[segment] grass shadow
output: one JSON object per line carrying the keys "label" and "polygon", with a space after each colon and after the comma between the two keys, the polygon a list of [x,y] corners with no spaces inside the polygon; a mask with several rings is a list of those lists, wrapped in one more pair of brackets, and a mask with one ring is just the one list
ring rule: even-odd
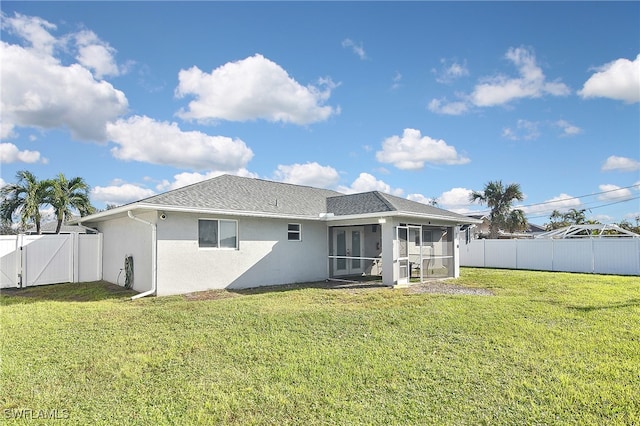
{"label": "grass shadow", "polygon": [[389,288],[380,281],[374,280],[362,280],[336,281],[332,280],[303,283],[298,283],[283,285],[264,286],[240,289],[233,289],[231,288],[225,289],[229,292],[236,293],[240,295],[248,295],[270,293],[276,293],[308,289],[344,290],[360,290],[382,288]]}
{"label": "grass shadow", "polygon": [[614,309],[625,308],[629,307],[640,306],[640,299],[632,299],[622,303],[615,303],[606,305],[596,306],[566,306],[570,309],[583,312],[590,312],[599,310]]}
{"label": "grass shadow", "polygon": [[121,299],[129,298],[137,293],[136,291],[103,281],[98,281],[94,282],[54,284],[31,287],[2,289],[0,293],[0,304],[7,305],[22,303],[34,303],[42,301],[77,302],[93,302],[97,301]]}

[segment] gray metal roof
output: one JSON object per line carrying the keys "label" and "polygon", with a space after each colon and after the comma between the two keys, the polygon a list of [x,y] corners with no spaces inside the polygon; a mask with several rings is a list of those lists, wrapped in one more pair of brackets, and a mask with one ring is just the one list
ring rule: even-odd
{"label": "gray metal roof", "polygon": [[285,183],[228,175],[222,175],[214,178],[141,200],[137,203],[149,205],[168,206],[198,209],[205,209],[263,213],[289,215],[318,217],[320,213],[326,212],[326,198],[341,194],[335,191]]}

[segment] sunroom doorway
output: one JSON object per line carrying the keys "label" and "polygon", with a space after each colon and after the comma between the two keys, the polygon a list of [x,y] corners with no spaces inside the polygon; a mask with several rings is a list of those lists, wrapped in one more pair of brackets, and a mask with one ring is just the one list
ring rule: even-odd
{"label": "sunroom doorway", "polygon": [[379,280],[382,272],[381,265],[381,235],[379,223],[353,226],[336,226],[330,228],[329,241],[330,246],[329,255],[330,276],[340,278],[360,281],[365,280]]}
{"label": "sunroom doorway", "polygon": [[349,275],[362,274],[364,265],[363,259],[361,259],[364,245],[364,232],[363,227],[346,227],[342,228],[338,228],[334,231],[333,238],[333,242],[336,252],[336,256],[334,259],[334,271],[335,275]]}
{"label": "sunroom doorway", "polygon": [[422,282],[431,278],[445,278],[454,276],[454,256],[453,227],[421,225],[401,224],[396,228],[396,239],[398,243],[397,260],[397,283],[401,285],[416,281]]}

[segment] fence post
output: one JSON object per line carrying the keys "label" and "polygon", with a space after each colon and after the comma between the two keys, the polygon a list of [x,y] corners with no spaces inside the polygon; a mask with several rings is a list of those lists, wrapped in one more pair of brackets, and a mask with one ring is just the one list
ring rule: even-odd
{"label": "fence post", "polygon": [[486,257],[486,239],[482,239],[483,245],[482,244],[483,250],[483,267],[485,267],[487,266]]}
{"label": "fence post", "polygon": [[19,252],[17,257],[19,258],[18,273],[18,284],[20,288],[26,287],[28,282],[27,279],[27,270],[28,268],[26,260],[26,251],[24,245],[24,235],[19,233],[17,241],[17,248]]}
{"label": "fence post", "polygon": [[591,272],[592,274],[595,273],[595,255],[594,238],[591,237],[590,239],[591,251]]}
{"label": "fence post", "polygon": [[71,233],[72,237],[72,248],[71,252],[72,270],[72,274],[73,276],[71,282],[75,283],[79,281],[79,276],[80,262],[79,258],[80,254],[79,247],[79,233]]}

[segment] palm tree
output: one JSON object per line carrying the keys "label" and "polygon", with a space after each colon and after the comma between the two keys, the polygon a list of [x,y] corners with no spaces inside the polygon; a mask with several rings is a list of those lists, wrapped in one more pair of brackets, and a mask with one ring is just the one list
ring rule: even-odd
{"label": "palm tree", "polygon": [[525,215],[523,210],[519,209],[513,209],[509,214],[506,220],[506,228],[508,232],[512,233],[520,231],[525,231],[528,227],[528,221]]}
{"label": "palm tree", "polygon": [[491,181],[486,184],[483,192],[472,191],[469,198],[471,202],[478,202],[485,204],[491,209],[490,216],[490,238],[497,238],[499,229],[506,226],[508,216],[511,211],[511,207],[514,200],[522,201],[524,197],[519,184],[513,183],[503,187],[502,180]]}
{"label": "palm tree", "polygon": [[95,208],[91,204],[89,198],[89,185],[80,177],[76,177],[69,180],[61,173],[56,178],[48,181],[49,190],[47,192],[47,202],[53,206],[57,219],[56,234],[59,233],[62,225],[72,214],[72,209],[77,210],[81,216],[85,216],[94,212]]}
{"label": "palm tree", "polygon": [[18,171],[16,175],[17,181],[15,184],[7,184],[0,189],[0,219],[6,224],[12,223],[14,214],[19,214],[22,228],[26,227],[28,222],[33,221],[35,225],[37,234],[40,234],[41,217],[40,208],[42,205],[47,204],[47,189],[48,185],[47,181],[39,181],[30,171]]}

